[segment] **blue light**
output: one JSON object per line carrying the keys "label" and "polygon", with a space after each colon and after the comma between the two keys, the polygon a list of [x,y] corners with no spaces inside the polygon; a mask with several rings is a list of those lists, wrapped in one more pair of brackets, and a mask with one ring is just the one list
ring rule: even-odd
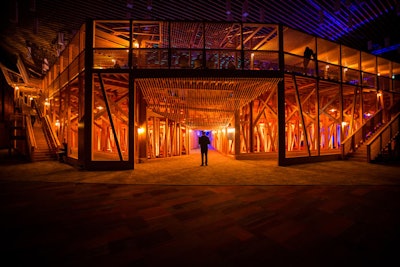
{"label": "blue light", "polygon": [[[314,10],[319,10],[324,19],[324,23],[320,25],[316,32],[320,32],[321,37],[325,36],[327,38],[334,41],[354,30],[374,20],[384,13],[390,12],[388,10],[394,8],[385,8],[384,12],[376,13],[371,12],[367,18],[365,16],[363,21],[357,23],[353,20],[352,25],[349,25],[347,21],[344,22],[338,19],[339,12],[335,12],[337,16],[334,16],[329,12],[324,11],[320,6],[317,1],[309,0],[308,3],[316,9]],[[351,16],[359,10],[359,8],[365,3],[361,3],[358,5],[352,4],[346,9],[340,10],[345,12],[342,17],[347,17]]]}
{"label": "blue light", "polygon": [[386,53],[391,51],[396,50],[399,48],[400,48],[400,44],[397,44],[387,47],[371,51],[371,54],[376,55],[378,55]]}

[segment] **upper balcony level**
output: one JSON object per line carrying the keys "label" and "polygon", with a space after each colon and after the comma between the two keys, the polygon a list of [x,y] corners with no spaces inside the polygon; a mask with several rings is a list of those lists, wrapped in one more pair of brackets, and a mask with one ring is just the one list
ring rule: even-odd
{"label": "upper balcony level", "polygon": [[[321,79],[383,90],[400,92],[400,64],[380,57],[333,42],[278,24],[230,22],[159,21],[113,20],[93,20],[83,26],[60,55],[58,60],[49,71],[45,79],[45,88],[53,88],[60,87],[85,69],[85,53],[90,53],[90,57],[86,56],[92,62],[86,62],[86,66],[91,66],[94,71],[117,69],[122,72],[127,72],[132,69],[231,69],[246,71],[265,71],[272,70],[309,76]],[[305,58],[305,47],[311,48],[309,60]]]}

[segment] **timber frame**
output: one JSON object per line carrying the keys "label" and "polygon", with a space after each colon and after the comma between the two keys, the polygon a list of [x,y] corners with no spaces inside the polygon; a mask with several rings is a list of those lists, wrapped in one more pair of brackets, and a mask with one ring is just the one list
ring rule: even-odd
{"label": "timber frame", "polygon": [[[152,159],[186,155],[198,146],[197,139],[199,130],[207,130],[215,150],[238,159],[255,158],[275,159],[280,166],[325,160],[341,159],[341,143],[379,111],[388,112],[393,105],[400,101],[400,64],[278,24],[233,22],[157,21],[127,20],[88,20],[77,33],[48,72],[43,82],[43,94],[38,101],[44,113],[57,128],[58,138],[68,143],[68,163],[90,170],[113,169],[134,169],[135,164]],[[316,55],[305,65],[303,51],[308,45]]]}

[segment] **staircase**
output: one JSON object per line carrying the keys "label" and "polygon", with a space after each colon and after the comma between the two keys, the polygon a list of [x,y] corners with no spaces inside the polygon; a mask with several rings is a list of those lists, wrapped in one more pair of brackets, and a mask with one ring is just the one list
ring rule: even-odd
{"label": "staircase", "polygon": [[397,115],[393,116],[389,122],[381,130],[366,144],[367,150],[367,158],[368,162],[386,162],[394,160],[399,159],[400,147],[400,111]]}
{"label": "staircase", "polygon": [[366,131],[364,127],[368,125],[363,125],[364,130],[360,128],[354,135],[343,144],[349,152],[343,158],[356,161],[370,162],[383,161],[389,161],[399,156],[400,148],[399,144],[400,140],[400,113],[396,114],[389,122],[385,123],[378,122],[373,124],[374,127],[368,126]]}
{"label": "staircase", "polygon": [[367,162],[367,149],[365,143],[361,144],[359,144],[356,151],[352,152],[347,155],[347,159],[350,160],[363,162]]}
{"label": "staircase", "polygon": [[347,156],[347,159],[350,160],[363,162],[367,162],[368,161],[367,152],[367,145],[368,141],[374,138],[379,131],[385,124],[378,123],[374,130],[370,132],[369,133],[365,138],[366,139],[356,145],[355,151],[350,152]]}
{"label": "staircase", "polygon": [[[368,122],[354,134],[353,140],[348,140],[346,144],[351,146],[351,147],[345,157],[346,159],[355,161],[359,161],[368,162],[368,151],[367,144],[369,140],[373,140],[378,133],[379,133],[380,129],[384,128],[385,124],[379,119],[378,121],[371,124]],[[349,144],[349,141],[353,142],[353,144]]]}
{"label": "staircase", "polygon": [[396,161],[400,160],[400,134],[398,133],[381,152],[374,161],[377,162],[387,162]]}
{"label": "staircase", "polygon": [[42,125],[39,120],[39,122],[34,123],[33,130],[36,142],[36,147],[32,155],[32,161],[36,162],[39,161],[52,161],[57,160],[57,154],[49,148],[49,147]]}
{"label": "staircase", "polygon": [[380,130],[385,127],[385,123],[383,121],[383,110],[379,110],[374,116],[364,123],[364,125],[342,142],[342,157],[349,160],[369,162],[368,146],[367,144],[376,137],[377,134],[379,134]]}

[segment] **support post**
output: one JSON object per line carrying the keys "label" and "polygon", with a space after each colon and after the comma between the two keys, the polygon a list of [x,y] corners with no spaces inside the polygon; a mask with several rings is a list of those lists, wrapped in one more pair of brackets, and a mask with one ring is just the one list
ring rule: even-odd
{"label": "support post", "polygon": [[239,155],[241,151],[240,151],[241,146],[240,133],[240,112],[239,110],[235,110],[235,119],[234,117],[235,123],[235,136],[234,141],[235,155]]}

